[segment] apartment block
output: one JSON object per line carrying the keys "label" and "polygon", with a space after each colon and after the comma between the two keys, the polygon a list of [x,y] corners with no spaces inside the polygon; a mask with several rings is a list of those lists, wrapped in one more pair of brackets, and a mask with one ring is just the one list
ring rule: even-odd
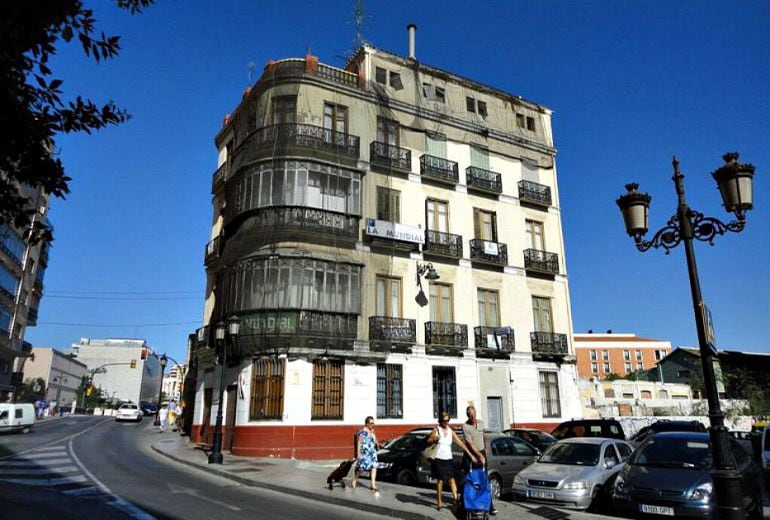
{"label": "apartment block", "polygon": [[[573,339],[577,361],[577,370],[580,377],[585,378],[603,379],[612,374],[624,376],[633,373],[645,371],[655,367],[657,363],[670,353],[672,349],[670,341],[652,339],[625,333],[613,333],[609,332],[604,334],[595,333],[573,334]],[[641,374],[640,378],[646,377]]]}

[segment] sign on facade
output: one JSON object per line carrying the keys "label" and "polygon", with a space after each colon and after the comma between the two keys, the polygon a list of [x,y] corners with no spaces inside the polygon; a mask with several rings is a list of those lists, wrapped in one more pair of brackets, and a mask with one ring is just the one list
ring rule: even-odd
{"label": "sign on facade", "polygon": [[404,241],[421,244],[425,243],[423,230],[417,227],[392,222],[377,220],[378,219],[366,218],[366,232],[369,236],[387,239]]}

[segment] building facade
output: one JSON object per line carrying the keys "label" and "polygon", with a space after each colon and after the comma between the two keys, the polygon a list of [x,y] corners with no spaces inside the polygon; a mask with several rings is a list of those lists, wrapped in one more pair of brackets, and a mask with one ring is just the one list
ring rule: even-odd
{"label": "building facade", "polygon": [[34,212],[30,229],[18,229],[10,224],[0,224],[0,401],[12,400],[23,378],[24,366],[32,351],[32,345],[24,340],[26,327],[37,325],[38,312],[43,293],[43,281],[48,262],[50,244],[44,240],[36,243],[30,241],[31,229],[43,225],[51,228],[46,216],[48,207],[48,197],[27,187],[22,189],[32,202]]}
{"label": "building facade", "polygon": [[82,338],[80,342],[71,346],[71,352],[77,360],[87,365],[89,372],[93,374],[92,379],[93,386],[100,389],[104,398],[113,403],[129,401],[136,403],[144,401],[157,402],[162,378],[159,357],[151,347],[143,339],[96,339]]}
{"label": "building facade", "polygon": [[[573,348],[570,343],[571,318],[550,112],[541,105],[407,58],[364,45],[343,69],[324,65],[314,56],[270,62],[216,137],[218,167],[213,178],[213,225],[204,256],[208,279],[203,328],[196,332],[191,362],[197,371],[193,439],[208,442],[218,407],[223,406],[226,448],[243,455],[318,458],[348,457],[354,432],[368,414],[377,417],[380,436],[384,438],[433,422],[443,409],[455,420],[464,421],[466,405],[474,404],[489,428],[502,428],[519,423],[547,428],[580,413]],[[220,366],[213,364],[218,347],[212,336],[213,324],[233,314],[242,320],[237,341],[228,351],[225,402],[218,403]]]}
{"label": "building facade", "polygon": [[166,399],[172,399],[178,402],[181,398],[183,389],[186,368],[184,365],[178,365],[174,364],[168,372],[163,374],[162,391]]}
{"label": "building facade", "polygon": [[671,351],[671,345],[668,341],[645,338],[630,334],[608,333],[604,334],[590,333],[583,334],[575,333],[573,337],[577,362],[577,369],[579,377],[585,379],[604,379],[611,374],[623,376],[648,370],[654,368],[658,362],[667,356]]}
{"label": "building facade", "polygon": [[32,355],[25,365],[24,376],[24,381],[33,381],[37,379],[43,379],[47,390],[45,396],[47,401],[51,402],[55,401],[62,408],[71,406],[74,401],[81,400],[83,396],[79,394],[83,388],[82,384],[87,376],[88,370],[87,366],[72,356],[53,348],[36,347],[32,348]]}

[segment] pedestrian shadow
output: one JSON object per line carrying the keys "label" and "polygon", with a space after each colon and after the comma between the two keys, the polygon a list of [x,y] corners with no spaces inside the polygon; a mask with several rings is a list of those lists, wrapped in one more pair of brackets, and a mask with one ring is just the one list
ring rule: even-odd
{"label": "pedestrian shadow", "polygon": [[419,493],[415,496],[402,493],[396,493],[394,496],[395,499],[402,503],[409,503],[413,504],[426,506],[435,508],[435,494]]}

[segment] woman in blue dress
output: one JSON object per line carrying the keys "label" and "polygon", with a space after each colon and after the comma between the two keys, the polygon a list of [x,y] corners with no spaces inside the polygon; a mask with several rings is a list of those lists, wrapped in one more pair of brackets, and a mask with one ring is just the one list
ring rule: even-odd
{"label": "woman in blue dress", "polygon": [[376,485],[377,455],[377,440],[374,431],[374,420],[372,416],[368,416],[365,420],[365,424],[364,428],[360,430],[357,436],[357,449],[358,457],[357,464],[351,486],[355,488],[361,472],[369,472],[371,479],[371,488],[372,492],[378,492]]}

